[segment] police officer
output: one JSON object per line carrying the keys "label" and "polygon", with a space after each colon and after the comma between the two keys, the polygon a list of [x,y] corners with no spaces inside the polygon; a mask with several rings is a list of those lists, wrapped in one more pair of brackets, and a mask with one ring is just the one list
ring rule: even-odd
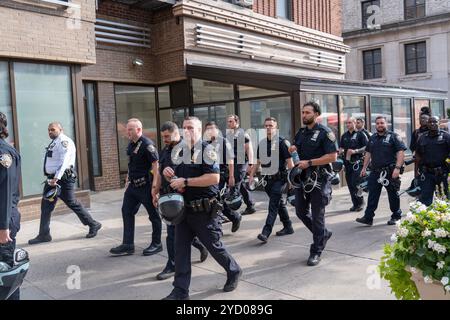
{"label": "police officer", "polygon": [[[74,170],[76,155],[76,148],[73,140],[64,134],[62,126],[59,122],[51,122],[48,127],[48,132],[49,136],[52,140],[47,149],[44,162],[44,174],[47,178],[44,188],[41,204],[41,216],[39,233],[36,238],[29,240],[30,245],[46,242],[50,242],[52,238],[50,234],[50,224],[51,214],[54,209],[59,197],[78,217],[83,225],[89,226],[89,232],[85,238],[92,238],[96,236],[98,231],[102,226],[99,222],[95,221],[89,213],[75,197],[74,191],[77,176]],[[45,196],[55,188],[60,188],[60,193],[49,199]]]}
{"label": "police officer", "polygon": [[152,140],[144,136],[142,131],[143,125],[139,119],[133,118],[128,120],[127,127],[128,137],[130,141],[127,150],[127,154],[129,157],[127,181],[122,208],[122,215],[124,228],[123,235],[123,243],[117,247],[111,249],[110,253],[114,255],[134,254],[134,240],[135,216],[142,203],[147,211],[153,229],[152,236],[152,241],[149,247],[143,250],[143,255],[146,256],[152,255],[162,251],[161,237],[162,221],[154,206],[152,200],[159,192],[152,174],[158,172],[158,152]]}
{"label": "police officer", "polygon": [[[19,153],[4,140],[8,137],[7,122],[6,115],[0,112],[0,261],[5,262],[12,267],[14,263],[14,253],[16,245],[16,235],[20,228],[20,214],[17,208],[19,201],[19,184],[21,164],[21,159]],[[18,289],[10,296],[9,300],[20,300],[20,289]]]}
{"label": "police officer", "polygon": [[362,196],[357,196],[357,186],[360,174],[362,168],[364,151],[365,151],[368,140],[366,135],[361,131],[356,131],[356,122],[355,118],[351,117],[346,122],[348,131],[342,135],[340,143],[340,152],[344,159],[345,175],[353,206],[348,210],[353,211],[359,211],[363,210],[363,204],[364,200]]}
{"label": "police officer", "polygon": [[[295,196],[296,200],[296,214],[305,225],[313,233],[313,243],[310,248],[310,255],[306,265],[314,266],[320,263],[321,258],[321,254],[333,233],[325,228],[325,207],[330,203],[332,191],[328,171],[330,171],[330,163],[336,161],[338,152],[335,135],[330,129],[318,123],[317,120],[321,113],[321,108],[316,102],[307,102],[302,108],[302,120],[306,127],[300,129],[295,137],[293,146],[291,146],[290,151],[297,150],[299,156],[301,161],[296,165],[302,169],[303,188],[297,188]],[[308,214],[311,206],[311,216]]]}
{"label": "police officer", "polygon": [[294,165],[288,149],[290,145],[289,141],[278,135],[277,120],[273,117],[267,117],[264,122],[264,126],[266,129],[267,137],[262,140],[259,145],[257,151],[257,164],[253,167],[249,177],[249,184],[253,184],[253,179],[259,167],[262,167],[261,176],[266,176],[267,182],[265,190],[269,198],[268,214],[262,232],[256,237],[265,244],[272,231],[277,216],[278,214],[283,225],[283,229],[275,233],[278,237],[295,233],[286,207],[286,201],[282,195],[282,190],[286,187],[287,181],[287,173],[286,164],[290,170]]}
{"label": "police officer", "polygon": [[366,151],[363,168],[360,175],[363,178],[366,174],[366,169],[371,161],[372,169],[368,178],[368,188],[369,190],[368,201],[364,216],[356,219],[357,222],[368,225],[372,225],[383,185],[387,190],[390,207],[392,213],[391,218],[388,222],[388,225],[395,225],[396,221],[401,218],[400,202],[398,192],[400,188],[400,175],[404,161],[404,151],[406,148],[400,136],[396,133],[387,130],[386,118],[379,115],[376,119],[376,133],[372,135],[367,146]]}
{"label": "police officer", "polygon": [[[415,156],[415,152],[417,147],[417,142],[420,137],[421,136],[429,130],[428,127],[428,121],[430,117],[431,116],[427,113],[422,113],[419,118],[420,122],[420,127],[412,132],[410,145],[410,149],[413,153]],[[415,177],[419,176],[418,175],[418,170],[419,166],[418,165],[417,159],[416,157],[415,166]]]}
{"label": "police officer", "polygon": [[217,156],[213,148],[208,148],[208,144],[201,139],[202,135],[201,121],[195,117],[188,117],[183,123],[184,134],[187,147],[183,153],[183,161],[174,169],[167,167],[163,173],[165,178],[171,181],[172,188],[183,192],[186,216],[175,228],[175,271],[174,290],[164,299],[173,300],[189,299],[189,290],[191,275],[191,241],[196,235],[220,265],[226,270],[227,280],[223,289],[226,292],[234,290],[242,273],[241,269],[233,258],[227,251],[220,239],[222,232],[217,213],[217,198],[220,168],[217,162]]}
{"label": "police officer", "polygon": [[[218,126],[215,122],[211,121],[205,125],[205,134],[207,143],[211,145],[215,150],[218,156],[218,162],[220,166],[220,175],[219,190],[222,190],[227,183],[227,188],[231,191],[235,189],[234,166],[234,155],[232,146],[227,140],[221,136]],[[224,200],[222,213],[232,222],[231,232],[235,232],[239,229],[242,217],[239,212],[231,210]],[[238,192],[240,192],[238,188]]]}
{"label": "police officer", "polygon": [[420,136],[417,142],[416,157],[418,161],[421,174],[420,184],[421,188],[421,194],[418,200],[427,206],[431,205],[433,201],[433,197],[436,187],[450,199],[447,176],[448,178],[449,169],[446,160],[450,155],[450,135],[449,133],[439,129],[439,118],[434,116],[429,118],[428,123],[428,127],[429,131]]}
{"label": "police officer", "polygon": [[359,131],[361,131],[366,137],[368,142],[369,138],[370,140],[371,134],[366,128],[365,130],[365,122],[364,118],[357,118],[356,121],[356,130]]}
{"label": "police officer", "polygon": [[236,186],[240,191],[244,201],[247,207],[242,214],[243,215],[256,213],[255,204],[250,194],[243,184],[246,174],[250,172],[253,165],[253,149],[249,135],[245,133],[243,129],[239,127],[240,123],[240,118],[236,115],[229,115],[227,118],[227,126],[228,128],[226,136],[227,140],[232,144],[235,157],[234,160],[234,166],[235,174],[234,174]]}
{"label": "police officer", "polygon": [[[165,145],[164,149],[160,152],[159,167],[159,173],[154,176],[156,183],[156,189],[161,191],[153,199],[153,203],[156,208],[158,205],[158,199],[160,195],[162,195],[173,192],[168,181],[162,177],[162,173],[165,168],[169,167],[173,169],[175,167],[172,158],[178,156],[175,152],[177,147],[182,143],[178,127],[174,122],[168,121],[161,126],[161,136],[162,140]],[[159,280],[163,280],[172,277],[175,273],[175,225],[167,225],[167,232],[166,243],[168,254],[168,260],[166,265],[162,272],[161,272],[155,277]],[[200,262],[207,260],[208,252],[205,246],[195,236],[191,244],[200,251]]]}

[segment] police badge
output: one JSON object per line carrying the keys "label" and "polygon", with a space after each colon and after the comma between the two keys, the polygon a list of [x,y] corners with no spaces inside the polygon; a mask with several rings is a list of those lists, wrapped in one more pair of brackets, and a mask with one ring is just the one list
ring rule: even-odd
{"label": "police badge", "polygon": [[10,154],[3,154],[1,155],[0,156],[0,164],[7,169],[12,165],[12,158]]}

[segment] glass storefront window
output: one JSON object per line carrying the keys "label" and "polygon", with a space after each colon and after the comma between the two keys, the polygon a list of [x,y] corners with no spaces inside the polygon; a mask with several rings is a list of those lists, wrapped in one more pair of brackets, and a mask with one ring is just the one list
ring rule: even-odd
{"label": "glass storefront window", "polygon": [[9,137],[7,138],[7,142],[14,146],[13,122],[12,113],[11,98],[10,91],[9,70],[7,62],[0,62],[0,111],[6,115],[8,123],[8,129]]}
{"label": "glass storefront window", "polygon": [[332,130],[336,137],[339,137],[338,126],[338,114],[337,97],[336,95],[318,94],[314,94],[306,93],[306,102],[313,101],[318,103],[321,108],[321,116],[317,119],[319,123],[330,128]]}
{"label": "glass storefront window", "polygon": [[444,101],[442,100],[438,100],[434,99],[432,100],[431,101],[431,111],[433,116],[437,116],[441,119],[445,118],[444,109]]}
{"label": "glass storefront window", "polygon": [[[407,147],[409,148],[410,143],[411,139],[412,129],[411,101],[412,99],[404,98],[392,98],[393,110],[393,122],[394,132],[398,133]],[[411,153],[409,149],[406,152]]]}
{"label": "glass storefront window", "polygon": [[387,128],[388,130],[392,130],[392,113],[391,98],[381,97],[372,97],[371,100],[371,105],[370,109],[371,115],[371,131],[374,132],[376,131],[375,119],[379,116],[383,116],[386,117],[387,123]]}
{"label": "glass storefront window", "polygon": [[363,118],[365,121],[365,97],[361,96],[339,96],[340,104],[340,129],[341,135],[347,131],[346,120],[350,117],[354,117],[355,119],[359,118]]}
{"label": "glass storefront window", "polygon": [[430,105],[430,101],[427,99],[415,99],[414,102],[414,109],[415,125],[415,129],[416,129],[420,127],[420,122],[419,118],[420,116],[420,111],[422,107],[429,107]]}
{"label": "glass storefront window", "polygon": [[170,101],[170,87],[168,86],[161,86],[163,87],[158,87],[158,96],[159,108],[166,108],[171,106]]}
{"label": "glass storefront window", "polygon": [[217,101],[221,101],[234,100],[234,94],[233,85],[231,84],[224,83],[206,80],[192,79],[193,100],[194,104],[201,103],[207,103]]}
{"label": "glass storefront window", "polygon": [[16,94],[18,129],[20,140],[20,150],[22,158],[22,187],[24,196],[40,194],[42,190],[43,172],[43,164],[45,149],[50,142],[47,132],[48,124],[53,121],[57,121],[61,123],[67,136],[75,140],[74,122],[70,68],[66,66],[25,63],[14,63],[14,71]]}
{"label": "glass storefront window", "polygon": [[128,168],[128,159],[126,151],[129,142],[127,135],[126,127],[128,119],[133,118],[138,118],[143,124],[143,134],[157,143],[158,133],[156,118],[155,95],[155,91],[153,87],[122,85],[116,85],[115,88],[116,112],[117,116],[117,126],[119,153],[120,172],[126,172]]}
{"label": "glass storefront window", "polygon": [[240,102],[240,113],[241,127],[246,130],[250,128],[255,129],[264,129],[264,120],[268,117],[275,117],[278,121],[278,126],[280,130],[280,135],[290,140],[291,138],[291,98],[287,96],[288,97],[283,97],[257,100],[245,101]]}
{"label": "glass storefront window", "polygon": [[188,112],[187,108],[181,108],[177,109],[164,109],[159,111],[160,113],[160,124],[161,126],[164,122],[169,121],[175,122],[180,129],[182,128],[183,120],[187,117],[188,113]]}
{"label": "glass storefront window", "polygon": [[92,171],[91,174],[96,177],[102,175],[101,170],[100,152],[100,148],[98,132],[98,108],[96,98],[96,88],[95,83],[84,83],[84,89],[86,106],[86,112],[88,136],[87,142],[89,150],[89,155],[90,167]]}
{"label": "glass storefront window", "polygon": [[194,107],[193,111],[193,115],[199,118],[202,122],[202,126],[203,130],[208,121],[215,121],[219,127],[219,128],[224,134],[227,127],[227,116],[235,113],[234,102],[217,105]]}
{"label": "glass storefront window", "polygon": [[239,85],[238,87],[239,93],[239,99],[254,98],[268,96],[280,95],[287,94],[286,92],[276,91],[259,88],[252,87]]}

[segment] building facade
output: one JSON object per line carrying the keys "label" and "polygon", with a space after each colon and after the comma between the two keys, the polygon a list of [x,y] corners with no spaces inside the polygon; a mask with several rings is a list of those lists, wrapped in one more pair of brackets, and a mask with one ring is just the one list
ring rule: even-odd
{"label": "building facade", "polygon": [[[347,56],[348,63],[347,68],[346,79],[357,80],[364,80],[372,82],[429,88],[448,91],[449,87],[450,57],[450,2],[445,0],[373,0],[369,1],[357,0],[343,0],[343,33],[344,41],[352,49]],[[414,111],[416,118],[421,106],[430,106],[435,114],[441,117],[445,117],[444,107],[441,101],[435,101],[428,99],[417,99],[414,103]],[[449,107],[447,99],[444,106]]]}
{"label": "building facade", "polygon": [[[291,139],[300,125],[300,105],[309,100],[317,100],[323,107],[322,122],[332,128],[336,135],[343,133],[342,119],[350,115],[372,117],[376,98],[389,100],[406,106],[420,97],[443,102],[447,93],[439,90],[419,90],[385,86],[374,86],[344,81],[347,66],[345,56],[351,51],[342,38],[341,0],[230,0],[159,0],[5,0],[0,3],[0,17],[6,22],[0,26],[0,37],[5,40],[0,43],[0,111],[7,113],[15,128],[10,141],[19,149],[24,159],[22,179],[22,210],[28,218],[38,215],[44,150],[48,143],[47,124],[51,121],[61,121],[67,134],[76,140],[78,153],[79,193],[85,202],[89,202],[89,190],[100,191],[122,187],[127,168],[125,122],[132,117],[140,118],[144,125],[144,134],[160,144],[158,127],[165,121],[170,120],[180,123],[186,115],[196,115],[202,120],[215,120],[223,130],[227,114],[239,114],[242,128],[262,128],[265,117],[274,116],[281,122],[281,134]],[[410,118],[405,125],[414,126],[414,119]]]}

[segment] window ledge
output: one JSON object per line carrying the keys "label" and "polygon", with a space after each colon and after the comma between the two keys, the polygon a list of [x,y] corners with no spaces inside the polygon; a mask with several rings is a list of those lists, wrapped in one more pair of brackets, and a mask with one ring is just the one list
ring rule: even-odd
{"label": "window ledge", "polygon": [[431,79],[432,77],[432,73],[420,73],[416,74],[406,75],[398,78],[399,81],[407,81],[420,80]]}
{"label": "window ledge", "polygon": [[22,0],[19,2],[33,3],[34,5],[49,6],[49,5],[53,6],[62,7],[67,9],[70,8],[79,9],[81,5],[72,2],[73,0],[66,1],[56,0]]}
{"label": "window ledge", "polygon": [[387,81],[387,79],[385,78],[374,78],[372,79],[363,79],[363,81],[367,82],[382,83],[386,83]]}

